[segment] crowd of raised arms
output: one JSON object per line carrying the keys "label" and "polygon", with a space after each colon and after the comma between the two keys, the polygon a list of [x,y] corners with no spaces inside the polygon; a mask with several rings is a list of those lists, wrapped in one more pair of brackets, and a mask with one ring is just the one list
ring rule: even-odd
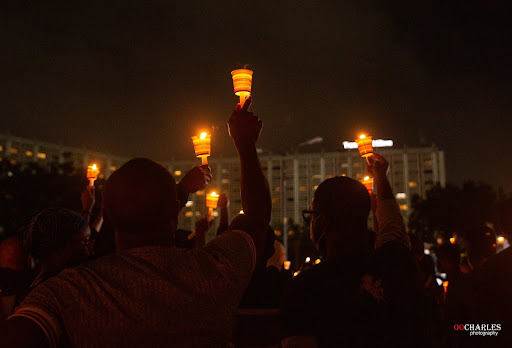
{"label": "crowd of raised arms", "polygon": [[[343,176],[327,179],[318,186],[310,206],[304,208],[303,215],[310,228],[310,236],[323,261],[305,268],[295,276],[284,266],[285,253],[271,226],[271,197],[268,183],[259,161],[256,145],[262,129],[262,121],[249,110],[250,97],[243,106],[238,104],[228,121],[229,134],[238,153],[240,169],[240,194],[243,212],[229,221],[228,198],[224,193],[219,198],[220,221],[216,237],[205,244],[205,236],[212,224],[208,216],[196,222],[194,231],[178,230],[178,215],[192,193],[205,189],[213,176],[207,164],[192,168],[178,184],[169,171],[152,160],[139,157],[128,161],[109,177],[104,186],[100,218],[90,221],[90,214],[95,203],[94,187],[87,187],[82,194],[82,214],[63,208],[48,208],[38,213],[20,235],[5,240],[0,246],[0,347],[387,347],[512,346],[512,247],[497,254],[493,228],[478,225],[468,232],[465,248],[467,266],[461,267],[460,250],[449,242],[438,247],[435,259],[424,253],[423,241],[408,233],[387,177],[388,162],[376,153],[367,159],[367,170],[374,177],[375,193],[370,193],[359,181]],[[512,211],[501,218],[503,232],[512,232]],[[436,270],[446,274],[445,289],[436,282]],[[367,227],[370,212],[375,225]]]}

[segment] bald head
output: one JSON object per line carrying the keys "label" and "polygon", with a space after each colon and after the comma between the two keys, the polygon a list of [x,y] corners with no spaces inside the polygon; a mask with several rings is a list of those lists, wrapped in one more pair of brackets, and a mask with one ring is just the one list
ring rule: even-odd
{"label": "bald head", "polygon": [[366,223],[371,207],[370,197],[365,186],[358,181],[347,177],[336,177],[325,180],[320,184],[315,192],[313,201],[314,209],[324,214],[330,222],[334,223],[353,222],[363,221]]}
{"label": "bald head", "polygon": [[139,233],[143,231],[154,229],[158,230],[172,226],[177,221],[178,205],[176,198],[176,183],[169,171],[155,162],[145,158],[136,158],[127,162],[112,174],[106,182],[103,197],[104,212],[107,219],[111,222],[115,229],[123,233]]}

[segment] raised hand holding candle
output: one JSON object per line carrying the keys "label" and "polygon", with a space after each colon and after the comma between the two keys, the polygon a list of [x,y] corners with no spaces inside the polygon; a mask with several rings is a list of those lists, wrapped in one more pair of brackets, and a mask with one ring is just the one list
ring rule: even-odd
{"label": "raised hand holding candle", "polygon": [[373,155],[372,136],[364,135],[366,134],[362,134],[354,141],[357,143],[359,151],[362,157],[368,157]]}
{"label": "raised hand holding candle", "polygon": [[100,171],[99,170],[96,164],[91,164],[93,165],[89,165],[87,171],[87,179],[89,179],[89,186],[94,186],[94,183],[97,178]]}
{"label": "raised hand holding candle", "polygon": [[252,79],[253,71],[246,69],[238,69],[232,71],[231,74],[232,75],[234,91],[235,95],[239,96],[240,100],[240,105],[243,106],[246,100],[251,94],[252,83]]}
{"label": "raised hand holding candle", "polygon": [[206,132],[202,132],[199,136],[193,136],[192,138],[195,152],[197,157],[202,159],[202,164],[208,164],[207,159],[208,156],[210,156],[211,144],[211,135]]}

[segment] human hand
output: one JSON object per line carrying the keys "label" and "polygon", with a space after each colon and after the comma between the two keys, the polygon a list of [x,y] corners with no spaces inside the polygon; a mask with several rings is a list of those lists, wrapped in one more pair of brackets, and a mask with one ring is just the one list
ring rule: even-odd
{"label": "human hand", "polygon": [[389,164],[385,158],[375,153],[372,156],[368,157],[367,166],[368,173],[372,176],[376,178],[379,178],[386,177],[387,171],[389,167]]}
{"label": "human hand", "polygon": [[204,189],[208,185],[212,178],[211,169],[208,165],[198,165],[187,172],[179,184],[183,186],[187,193],[191,194]]}
{"label": "human hand", "polygon": [[195,227],[195,231],[194,231],[196,236],[204,236],[209,229],[212,225],[213,223],[213,219],[209,220],[208,216],[206,217],[201,219],[197,221],[196,220]]}
{"label": "human hand", "polygon": [[243,106],[237,105],[228,122],[228,131],[236,146],[256,143],[260,135],[262,128],[262,121],[255,115],[251,112],[247,111],[252,101],[252,97],[249,97],[245,102]]}
{"label": "human hand", "polygon": [[95,187],[93,186],[86,186],[82,192],[81,194],[82,210],[90,213],[92,210],[95,203]]}
{"label": "human hand", "polygon": [[226,209],[229,205],[229,200],[226,194],[225,193],[221,193],[218,200],[217,207],[221,209]]}

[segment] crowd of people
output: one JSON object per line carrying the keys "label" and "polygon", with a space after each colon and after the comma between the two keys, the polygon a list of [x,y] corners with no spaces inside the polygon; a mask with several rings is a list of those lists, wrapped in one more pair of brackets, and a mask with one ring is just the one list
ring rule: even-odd
{"label": "crowd of people", "polygon": [[[268,183],[259,161],[256,146],[263,122],[249,110],[250,97],[243,106],[237,105],[228,122],[229,134],[238,153],[240,165],[240,195],[244,212],[229,220],[227,195],[221,195],[219,201],[220,221],[216,237],[205,244],[205,235],[213,223],[209,215],[196,222],[194,231],[178,230],[178,215],[191,194],[206,187],[213,176],[207,164],[192,168],[178,184],[169,171],[149,159],[139,158],[128,161],[108,178],[103,191],[101,214],[94,222],[90,219],[95,200],[94,188],[88,186],[82,194],[82,214],[63,208],[48,208],[36,215],[20,236],[9,238],[0,245],[0,347],[170,347],[230,347],[346,347],[505,346],[512,344],[512,310],[509,296],[512,292],[512,248],[496,253],[496,237],[492,227],[476,226],[466,233],[467,264],[461,263],[459,247],[448,242],[439,246],[435,260],[424,252],[423,241],[408,233],[387,177],[388,162],[376,153],[368,159],[367,168],[375,183],[376,192],[370,193],[359,181],[343,176],[327,179],[317,187],[310,207],[304,207],[303,216],[310,228],[310,238],[322,257],[320,262],[304,268],[294,276],[285,266],[285,253],[271,226],[271,197]],[[512,233],[512,208],[500,219],[503,231]],[[445,273],[444,286],[436,281],[439,272]],[[370,212],[374,215],[373,231],[367,224]]]}

